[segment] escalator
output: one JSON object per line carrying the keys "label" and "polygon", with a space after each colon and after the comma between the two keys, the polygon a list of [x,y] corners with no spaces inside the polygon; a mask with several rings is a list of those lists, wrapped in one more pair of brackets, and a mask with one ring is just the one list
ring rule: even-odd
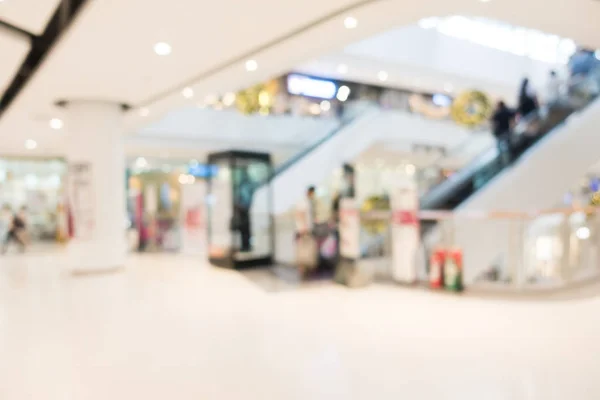
{"label": "escalator", "polygon": [[[467,208],[480,210],[493,209],[524,209],[550,207],[554,205],[541,202],[524,202],[523,198],[532,198],[535,191],[539,189],[535,184],[541,179],[553,179],[557,187],[557,195],[550,199],[550,193],[544,195],[546,201],[557,202],[579,176],[585,173],[585,169],[600,160],[600,153],[591,153],[583,159],[574,153],[568,157],[578,158],[569,162],[569,173],[565,174],[566,160],[562,163],[550,149],[554,149],[553,141],[561,142],[556,150],[560,149],[564,157],[568,142],[585,152],[585,148],[594,147],[598,143],[593,127],[598,126],[592,121],[597,114],[597,78],[590,78],[590,80],[580,84],[578,88],[571,87],[570,91],[577,94],[556,101],[527,116],[515,128],[513,138],[512,163],[503,163],[496,145],[487,149],[470,163],[443,182],[434,187],[421,197],[420,206],[422,210],[462,210]],[[557,181],[556,176],[543,176],[552,173],[552,169],[537,167],[531,164],[541,158],[546,158],[545,164],[554,164],[561,169],[561,176],[566,176]],[[579,123],[571,123],[575,118]],[[520,185],[514,185],[518,182],[524,182]],[[560,185],[567,185],[566,189]]]}

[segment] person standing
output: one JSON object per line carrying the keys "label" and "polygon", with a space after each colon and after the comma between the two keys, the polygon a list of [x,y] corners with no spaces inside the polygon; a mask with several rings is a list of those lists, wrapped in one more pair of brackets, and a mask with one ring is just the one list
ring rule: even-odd
{"label": "person standing", "polygon": [[531,86],[528,78],[524,78],[521,84],[519,92],[518,101],[518,113],[520,118],[525,118],[533,112],[537,110],[539,106],[537,98],[535,92]]}
{"label": "person standing", "polygon": [[493,134],[496,139],[498,148],[498,154],[503,165],[508,165],[512,160],[511,130],[515,116],[515,112],[506,106],[506,104],[502,101],[498,101],[495,111],[492,117]]}

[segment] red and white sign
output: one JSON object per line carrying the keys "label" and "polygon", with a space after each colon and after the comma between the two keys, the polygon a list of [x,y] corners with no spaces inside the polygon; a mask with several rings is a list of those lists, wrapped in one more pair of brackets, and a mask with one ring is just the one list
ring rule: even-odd
{"label": "red and white sign", "polygon": [[185,254],[206,254],[207,243],[206,236],[207,235],[206,228],[206,183],[202,181],[198,181],[193,184],[185,184],[181,186],[181,219],[182,225],[181,252]]}
{"label": "red and white sign", "polygon": [[417,255],[420,242],[419,221],[417,215],[419,202],[416,185],[413,181],[405,180],[401,180],[398,184],[392,191],[391,195],[392,223],[391,227],[392,271],[392,276],[395,281],[408,284],[416,282],[417,277]]}

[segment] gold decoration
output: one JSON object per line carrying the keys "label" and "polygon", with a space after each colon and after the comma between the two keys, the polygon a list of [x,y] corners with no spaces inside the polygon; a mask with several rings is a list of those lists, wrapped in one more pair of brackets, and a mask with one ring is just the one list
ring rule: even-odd
{"label": "gold decoration", "polygon": [[270,112],[273,105],[273,100],[279,89],[278,81],[274,80],[266,83],[259,84],[237,93],[236,98],[236,106],[241,113],[248,114],[260,113],[262,115],[268,115]]}
{"label": "gold decoration", "polygon": [[[365,200],[361,206],[361,212],[378,211],[390,211],[390,203],[388,197],[376,196],[371,196]],[[385,232],[388,225],[388,221],[378,221],[373,220],[369,221],[365,221],[361,223],[365,231],[371,234],[380,234]]]}
{"label": "gold decoration", "polygon": [[459,124],[470,127],[474,127],[483,123],[489,118],[492,112],[492,103],[486,94],[480,91],[473,90],[471,91],[465,92],[456,97],[451,107],[451,117]]}

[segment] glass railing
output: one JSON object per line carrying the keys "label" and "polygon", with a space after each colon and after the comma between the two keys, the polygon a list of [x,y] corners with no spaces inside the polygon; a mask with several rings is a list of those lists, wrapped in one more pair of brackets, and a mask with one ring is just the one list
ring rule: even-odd
{"label": "glass railing", "polygon": [[[458,215],[444,211],[425,211],[418,213],[421,220],[436,223],[440,228],[436,234],[417,244],[410,242],[406,236],[394,238],[392,217],[389,211],[361,213],[360,256],[355,270],[370,282],[379,281],[393,281],[394,256],[393,251],[395,240],[407,240],[407,247],[401,245],[402,251],[414,251],[416,283],[430,286],[432,263],[438,253],[447,258],[452,253],[460,253],[460,266],[464,287],[483,293],[532,292],[567,288],[597,280],[600,276],[600,214],[597,208],[557,209],[530,213],[514,212],[464,213]],[[457,240],[465,227],[483,232],[494,232],[493,246],[486,248],[482,241],[461,242]]]}
{"label": "glass railing", "polygon": [[451,210],[489,182],[518,159],[541,139],[564,122],[569,116],[585,107],[597,98],[600,81],[600,71],[596,71],[588,77],[570,85],[567,90],[567,94],[521,119],[515,128],[512,140],[511,162],[504,161],[495,144],[484,151],[466,166],[445,180],[430,189],[421,199],[421,209],[436,209]]}
{"label": "glass railing", "polygon": [[336,136],[358,119],[376,107],[372,102],[362,101],[357,101],[355,102],[350,102],[345,106],[344,111],[339,118],[339,123],[335,128],[294,155],[276,167],[272,175],[271,180],[281,174],[292,166],[300,161],[312,152]]}

